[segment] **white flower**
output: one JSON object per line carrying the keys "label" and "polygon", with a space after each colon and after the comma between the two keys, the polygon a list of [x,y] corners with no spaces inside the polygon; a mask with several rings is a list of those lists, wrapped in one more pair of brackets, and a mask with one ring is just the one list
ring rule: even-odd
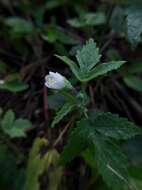
{"label": "white flower", "polygon": [[68,80],[63,76],[60,74],[56,72],[56,73],[50,71],[48,75],[45,76],[45,86],[52,89],[56,89],[59,90],[65,88],[72,88],[72,86]]}
{"label": "white flower", "polygon": [[0,80],[0,85],[2,85],[6,82],[4,80]]}

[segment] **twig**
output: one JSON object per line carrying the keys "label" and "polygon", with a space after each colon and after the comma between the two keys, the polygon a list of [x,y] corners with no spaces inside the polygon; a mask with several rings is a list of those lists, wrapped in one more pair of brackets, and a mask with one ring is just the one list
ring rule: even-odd
{"label": "twig", "polygon": [[57,145],[61,140],[63,136],[66,132],[67,130],[74,121],[75,120],[75,116],[74,115],[71,119],[66,125],[62,131],[57,138],[53,144],[53,147],[56,147]]}

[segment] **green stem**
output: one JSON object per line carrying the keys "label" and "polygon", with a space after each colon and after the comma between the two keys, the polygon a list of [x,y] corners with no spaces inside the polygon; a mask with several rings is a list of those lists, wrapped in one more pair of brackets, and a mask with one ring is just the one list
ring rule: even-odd
{"label": "green stem", "polygon": [[71,101],[74,102],[76,102],[76,100],[75,96],[74,96],[69,92],[62,90],[61,93]]}

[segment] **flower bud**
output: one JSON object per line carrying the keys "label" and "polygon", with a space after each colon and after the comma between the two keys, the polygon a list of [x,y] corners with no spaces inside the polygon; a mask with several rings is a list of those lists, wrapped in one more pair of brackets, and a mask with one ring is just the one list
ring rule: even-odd
{"label": "flower bud", "polygon": [[56,72],[56,73],[50,71],[48,75],[45,76],[45,86],[49,88],[58,90],[66,88],[71,89],[72,87],[71,83],[63,76],[60,74]]}

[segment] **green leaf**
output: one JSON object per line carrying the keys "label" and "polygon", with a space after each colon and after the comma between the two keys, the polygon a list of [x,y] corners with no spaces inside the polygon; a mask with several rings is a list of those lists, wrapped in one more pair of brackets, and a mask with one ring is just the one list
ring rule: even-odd
{"label": "green leaf", "polygon": [[[77,123],[77,127],[73,129],[70,135],[69,136],[68,142],[65,146],[63,151],[61,155],[60,163],[64,164],[70,161],[79,155],[83,155],[83,156],[92,167],[95,168],[97,167],[99,173],[100,173],[107,184],[110,187],[114,190],[124,190],[125,187],[131,187],[131,184],[129,180],[129,176],[127,168],[128,165],[126,157],[124,156],[120,150],[117,145],[116,145],[108,138],[101,134],[99,134],[95,127],[92,127],[90,121],[88,120],[83,119]],[[90,164],[90,160],[92,163],[94,159],[94,163]],[[87,151],[85,150],[89,150],[89,152]]]}
{"label": "green leaf", "polygon": [[26,130],[30,128],[31,128],[31,124],[28,120],[24,119],[17,119],[14,123],[10,130],[7,130],[7,135],[8,133],[11,138],[22,137],[26,137]]}
{"label": "green leaf", "polygon": [[55,117],[51,125],[51,127],[55,127],[56,124],[60,122],[63,118],[64,117],[74,109],[75,105],[76,104],[73,104],[69,102],[69,103],[64,104],[64,106],[57,112]]}
{"label": "green leaf", "polygon": [[102,136],[96,133],[95,134],[95,155],[97,167],[99,172],[102,176],[105,181],[108,185],[108,186],[114,190],[124,190],[125,188],[128,189],[132,189],[132,185],[129,180],[129,175],[127,169],[128,164],[127,161],[126,157],[124,156],[118,147],[109,140],[106,139]]}
{"label": "green leaf", "polygon": [[9,129],[10,129],[13,124],[15,119],[15,115],[13,111],[12,110],[8,110],[5,114],[2,121],[2,127],[4,130]]}
{"label": "green leaf", "polygon": [[55,149],[51,149],[49,148],[49,144],[47,140],[43,138],[36,138],[33,145],[29,155],[28,164],[26,172],[26,181],[24,189],[27,190],[38,190],[40,189],[40,185],[42,185],[42,179],[44,179],[48,182],[46,186],[45,184],[45,188],[49,190],[55,190],[59,189],[60,181],[61,183],[62,171],[62,167],[57,165],[58,159],[59,159],[59,155],[57,151]]}
{"label": "green leaf", "polygon": [[99,65],[98,65],[87,74],[89,75],[85,78],[81,79],[83,81],[88,81],[98,77],[99,76],[103,75],[113,70],[116,70],[122,66],[125,62],[126,61],[112,61],[107,63],[103,63]]}
{"label": "green leaf", "polygon": [[96,66],[96,65],[99,61],[101,56],[99,53],[99,49],[96,46],[96,44],[93,39],[91,39],[87,41],[86,45],[84,45],[82,49],[77,51],[77,55],[76,56],[78,63],[80,67],[76,66],[78,65],[68,58],[64,56],[56,56],[69,66],[71,70],[78,80],[82,82],[86,82],[95,78],[101,75],[103,75],[110,71],[118,69],[119,67],[125,63],[125,61],[114,61],[106,63],[101,64]]}
{"label": "green leaf", "polygon": [[75,62],[74,62],[70,59],[68,57],[64,56],[54,55],[61,60],[70,67],[71,70],[78,80],[80,80],[79,68],[78,67]]}
{"label": "green leaf", "polygon": [[127,74],[137,74],[142,73],[142,62],[140,61],[141,62],[137,62],[132,64],[128,66],[127,71],[126,69]]}
{"label": "green leaf", "polygon": [[28,85],[22,82],[17,80],[18,81],[14,80],[11,80],[13,81],[6,81],[2,84],[0,84],[0,90],[6,90],[12,92],[20,92],[26,90],[28,87]]}
{"label": "green leaf", "polygon": [[99,53],[99,48],[96,47],[96,44],[93,39],[89,39],[91,40],[88,40],[81,50],[78,50],[77,53],[76,57],[79,64],[80,68],[81,71],[86,73],[87,72],[91,70],[100,60],[101,56]]}
{"label": "green leaf", "polygon": [[98,131],[102,134],[106,136],[111,137],[115,139],[128,139],[142,133],[141,129],[136,126],[136,125],[129,121],[125,118],[120,117],[117,115],[109,113],[101,113],[99,114],[98,114],[96,118],[95,118],[93,122],[96,129]]}
{"label": "green leaf", "polygon": [[31,128],[31,124],[28,120],[24,119],[20,119],[22,118],[15,120],[15,115],[13,111],[10,110],[6,112],[2,120],[2,128],[4,132],[12,138],[21,137],[25,137],[26,135],[26,130],[30,128]]}
{"label": "green leaf", "polygon": [[137,91],[142,92],[142,80],[136,76],[132,75],[127,75],[129,76],[125,76],[123,79],[126,85],[131,88]]}
{"label": "green leaf", "polygon": [[126,13],[127,15],[127,23],[128,33],[128,37],[131,43],[134,47],[138,45],[137,44],[141,41],[141,37],[140,36],[142,32],[142,24],[141,26],[142,20],[142,2],[138,0],[136,1],[130,1],[129,5],[128,5]]}
{"label": "green leaf", "polygon": [[[71,161],[72,160],[77,156],[84,150],[87,148],[88,144],[88,140],[90,133],[90,127],[88,121],[84,120],[82,121],[81,121],[77,123],[77,127],[74,128],[71,132],[68,138],[68,141],[64,148],[64,149],[61,155],[60,162],[60,163],[64,164]],[[90,140],[91,142],[91,139]]]}
{"label": "green leaf", "polygon": [[20,160],[18,156],[13,153],[7,146],[1,143],[0,146],[0,177],[0,189],[3,190],[23,190],[23,188],[25,181],[25,171],[24,167],[20,166],[20,168],[18,164],[17,164]]}
{"label": "green leaf", "polygon": [[18,35],[22,35],[29,34],[33,33],[35,29],[32,23],[22,18],[18,17],[11,17],[9,19],[8,17],[5,21],[5,24],[11,28],[12,32],[13,33],[16,38],[17,36]]}
{"label": "green leaf", "polygon": [[90,26],[95,26],[104,24],[106,20],[104,13],[100,12],[93,13],[89,12],[90,13],[84,13],[86,14],[82,15],[78,18],[69,19],[68,21],[67,21],[69,25],[76,28],[80,28]]}
{"label": "green leaf", "polygon": [[73,44],[78,44],[79,42],[74,36],[69,33],[65,31],[61,28],[57,26],[51,26],[53,25],[49,26],[48,25],[48,29],[47,27],[42,35],[42,38],[46,41],[51,42],[49,43],[54,43],[55,45],[55,42],[65,44],[70,44],[75,45]]}

